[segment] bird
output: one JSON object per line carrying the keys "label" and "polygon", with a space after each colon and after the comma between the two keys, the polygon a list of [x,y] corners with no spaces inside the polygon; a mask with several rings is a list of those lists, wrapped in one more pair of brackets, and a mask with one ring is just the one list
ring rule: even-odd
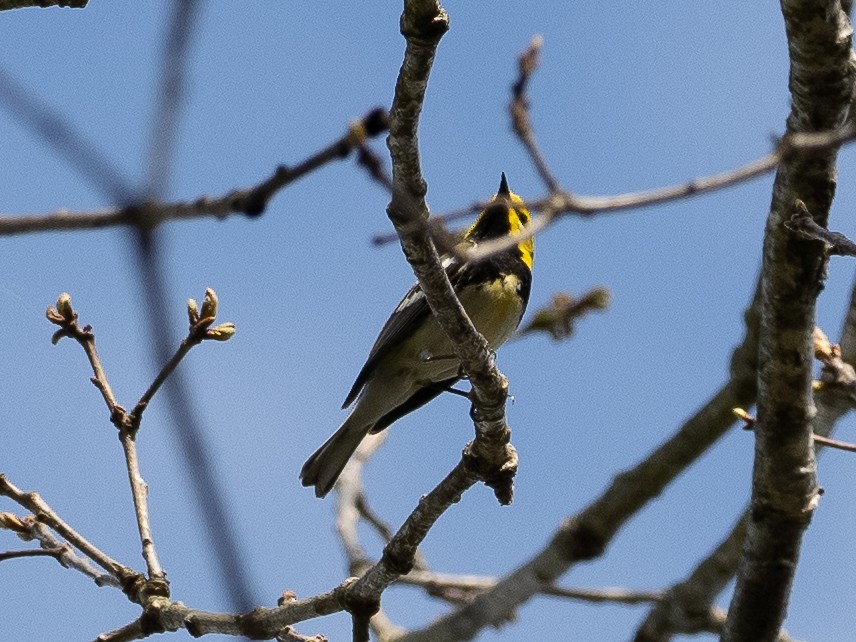
{"label": "bird", "polygon": [[[300,478],[303,486],[314,486],[316,496],[320,498],[328,494],[358,446],[367,435],[379,433],[397,420],[428,403],[463,377],[460,361],[455,356],[450,342],[431,311],[418,282],[406,294],[383,326],[342,407],[354,406],[337,431],[310,456],[301,469]],[[475,327],[484,337],[492,350],[496,351],[516,330],[526,309],[531,288],[535,238],[528,236],[510,247],[476,262],[466,262],[453,255],[443,257],[442,263],[455,292]],[[506,177],[503,172],[498,191],[463,236],[463,242],[474,248],[486,241],[517,234],[530,220],[531,216],[522,199],[509,189]]]}

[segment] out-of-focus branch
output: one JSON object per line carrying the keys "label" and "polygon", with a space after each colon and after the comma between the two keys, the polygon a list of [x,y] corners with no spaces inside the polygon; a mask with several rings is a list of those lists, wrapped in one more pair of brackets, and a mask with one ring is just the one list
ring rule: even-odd
{"label": "out-of-focus branch", "polygon": [[[416,570],[400,578],[398,583],[426,588],[429,594],[453,601],[465,603],[471,602],[477,595],[495,587],[501,580],[497,577],[469,575],[447,574]],[[543,595],[596,603],[608,602],[626,604],[635,604],[660,601],[666,594],[662,591],[641,591],[612,587],[595,589],[575,588],[568,588],[545,584],[538,592]]]}
{"label": "out-of-focus branch", "polygon": [[84,8],[88,5],[88,0],[0,0],[0,11],[12,9],[35,7],[45,8],[50,7],[75,8]]}
{"label": "out-of-focus branch", "polygon": [[[125,204],[135,200],[136,191],[132,183],[116,166],[103,150],[99,149],[94,143],[78,131],[62,113],[54,109],[15,78],[11,73],[0,67],[0,108],[6,108],[19,123],[44,142],[68,163],[70,167],[100,189],[112,202]],[[6,217],[0,217],[0,223],[8,224]]]}
{"label": "out-of-focus branch", "polygon": [[512,86],[512,99],[509,106],[513,129],[530,156],[541,178],[550,193],[560,190],[560,185],[545,159],[536,141],[534,131],[529,114],[529,103],[526,92],[531,75],[537,68],[540,62],[539,55],[544,40],[539,36],[535,36],[530,43],[526,50],[519,55],[518,62],[519,73],[518,78]]}
{"label": "out-of-focus branch", "polygon": [[569,338],[574,333],[574,322],[583,317],[591,311],[604,310],[609,306],[611,297],[609,290],[603,287],[599,287],[587,292],[577,299],[569,293],[561,292],[554,294],[550,304],[538,309],[524,326],[520,328],[512,339],[517,340],[529,334],[541,332],[547,333],[556,341]]}
{"label": "out-of-focus branch", "polygon": [[671,587],[666,593],[664,599],[654,606],[637,631],[633,642],[668,642],[674,634],[696,632],[706,622],[708,614],[715,599],[732,579],[738,563],[746,530],[747,515],[744,513],[730,532],[709,556],[704,559],[687,578]]}
{"label": "out-of-focus branch", "polygon": [[[825,229],[835,190],[837,148],[811,151],[802,150],[784,159],[777,170],[763,248],[761,319],[759,345],[759,381],[752,493],[744,550],[722,640],[726,642],[774,639],[784,620],[803,535],[819,499],[811,428],[815,410],[812,394],[813,347],[812,336],[815,325],[815,305],[825,277],[826,257],[823,243],[800,238],[785,227],[796,199],[801,199],[819,226]],[[783,0],[781,4],[785,22],[791,64],[789,85],[792,97],[786,132],[823,132],[851,126],[846,122],[854,94],[851,23],[838,2]]]}
{"label": "out-of-focus branch", "polygon": [[[386,112],[381,108],[375,108],[358,121],[351,124],[346,134],[332,144],[293,167],[279,166],[271,176],[252,187],[232,191],[224,195],[215,197],[201,197],[193,201],[167,203],[152,201],[124,207],[110,208],[88,212],[70,212],[64,210],[49,214],[21,215],[0,215],[0,236],[34,232],[97,229],[108,227],[142,225],[149,230],[167,221],[211,217],[222,219],[235,214],[258,216],[264,212],[271,198],[288,185],[330,162],[345,158],[356,148],[362,148],[365,141],[385,131],[388,127]],[[361,163],[365,164],[370,156],[363,153]],[[378,172],[383,176],[382,168]]]}

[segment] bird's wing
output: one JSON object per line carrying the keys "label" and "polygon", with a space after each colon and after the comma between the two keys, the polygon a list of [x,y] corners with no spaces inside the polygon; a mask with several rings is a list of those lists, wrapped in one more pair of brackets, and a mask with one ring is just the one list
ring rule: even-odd
{"label": "bird's wing", "polygon": [[[374,370],[380,360],[388,350],[400,343],[413,334],[415,328],[424,321],[431,311],[421,287],[416,283],[407,293],[395,309],[382,328],[370,352],[366,362],[357,377],[343,404],[343,408],[348,407],[354,401]],[[453,285],[458,278],[462,267],[461,262],[453,257],[448,257],[442,262]]]}

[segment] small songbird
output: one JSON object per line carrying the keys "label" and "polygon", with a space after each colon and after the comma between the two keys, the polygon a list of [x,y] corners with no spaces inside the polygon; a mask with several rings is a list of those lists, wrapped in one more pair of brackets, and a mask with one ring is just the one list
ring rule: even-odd
{"label": "small songbird", "polygon": [[[355,403],[344,423],[304,464],[300,476],[303,486],[314,486],[316,496],[323,497],[330,491],[359,444],[369,434],[378,433],[400,418],[427,403],[461,379],[460,361],[455,357],[449,340],[431,311],[418,282],[408,292],[384,325],[365,363],[343,404],[343,408]],[[499,348],[517,328],[525,311],[530,292],[535,239],[529,237],[507,249],[477,262],[465,263],[452,256],[444,257],[443,264],[451,284],[475,327],[485,338],[493,350]],[[504,173],[498,192],[463,237],[464,241],[474,246],[484,241],[516,234],[530,221],[530,214],[521,198],[510,191]]]}

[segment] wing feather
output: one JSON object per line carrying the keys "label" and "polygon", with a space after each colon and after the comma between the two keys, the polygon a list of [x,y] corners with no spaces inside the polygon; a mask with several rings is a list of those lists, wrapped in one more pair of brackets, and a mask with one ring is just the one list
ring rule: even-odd
{"label": "wing feather", "polygon": [[[345,400],[342,407],[347,407],[353,403],[372,374],[379,361],[389,350],[405,340],[414,333],[414,328],[421,324],[431,311],[424,294],[417,282],[407,293],[395,309],[382,328],[370,352],[368,357]],[[448,277],[454,286],[460,275],[462,266],[459,260],[448,256],[443,262]]]}

